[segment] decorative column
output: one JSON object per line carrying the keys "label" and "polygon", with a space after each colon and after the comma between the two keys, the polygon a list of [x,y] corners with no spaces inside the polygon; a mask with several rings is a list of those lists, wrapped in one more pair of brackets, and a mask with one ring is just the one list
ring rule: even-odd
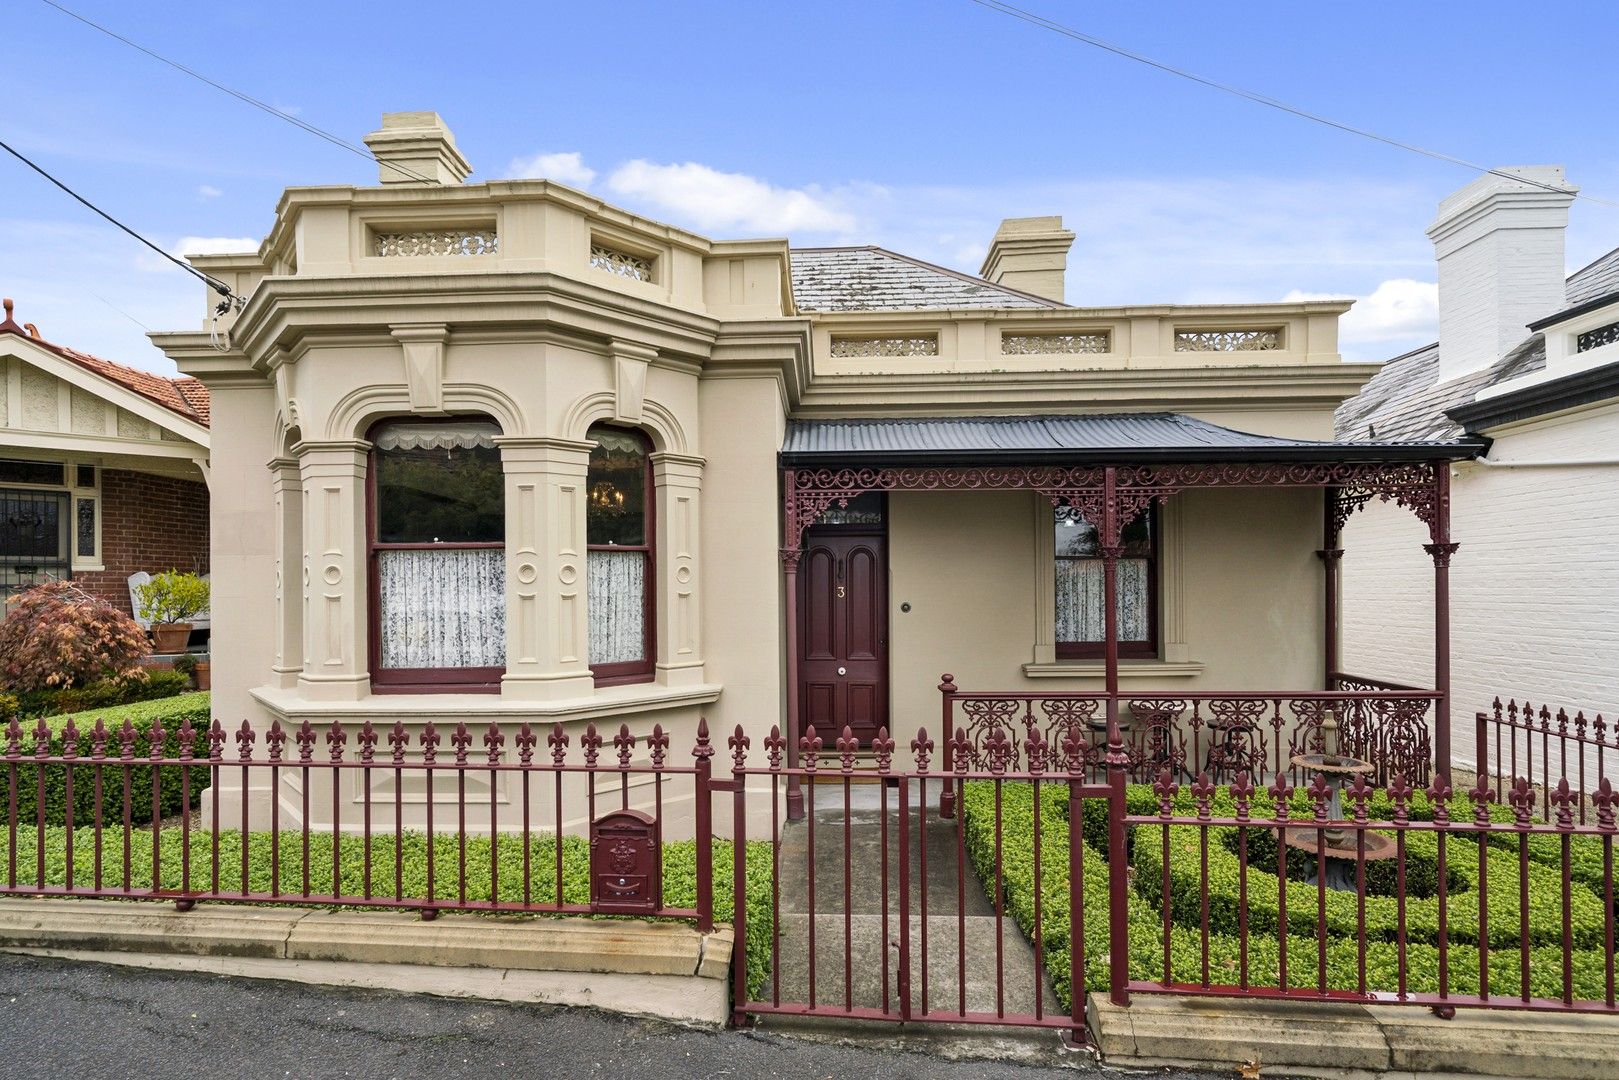
{"label": "decorative column", "polygon": [[656,628],[656,669],[658,681],[665,685],[689,685],[703,682],[699,572],[699,516],[703,458],[662,452],[651,454],[655,497],[656,565],[654,569]]}
{"label": "decorative column", "polygon": [[304,697],[325,700],[356,700],[369,694],[368,623],[367,617],[365,484],[369,443],[360,439],[300,443],[293,449],[297,456],[303,508],[302,549],[302,666],[296,682]]}
{"label": "decorative column", "polygon": [[1341,558],[1344,552],[1341,547],[1338,520],[1338,488],[1328,487],[1323,489],[1323,546],[1315,553],[1322,560],[1324,597],[1323,638],[1324,669],[1322,686],[1324,690],[1332,690],[1333,675],[1339,671],[1339,587]]}
{"label": "decorative column", "polygon": [[501,696],[525,700],[551,700],[589,696],[595,689],[588,663],[588,600],[586,588],[586,482],[592,442],[552,438],[501,436],[495,440],[500,449],[505,479],[506,521],[506,672],[502,679]]}
{"label": "decorative column", "polygon": [[1447,784],[1451,782],[1451,742],[1450,715],[1451,697],[1449,575],[1451,557],[1460,545],[1450,540],[1450,462],[1435,462],[1433,511],[1430,529],[1432,542],[1423,546],[1433,559],[1435,575],[1434,628],[1434,688],[1438,695],[1435,705],[1435,728],[1434,747],[1436,772]]}
{"label": "decorative column", "polygon": [[277,458],[269,462],[276,519],[275,552],[275,656],[272,666],[271,684],[284,689],[294,689],[305,666],[304,631],[305,592],[303,582],[304,520],[303,489],[299,461],[294,458]]}

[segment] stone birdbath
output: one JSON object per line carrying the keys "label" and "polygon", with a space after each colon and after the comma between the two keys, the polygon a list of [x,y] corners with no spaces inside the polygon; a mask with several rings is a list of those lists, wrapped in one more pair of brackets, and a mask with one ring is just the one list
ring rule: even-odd
{"label": "stone birdbath", "polygon": [[[1354,868],[1357,860],[1375,861],[1394,857],[1397,847],[1389,837],[1366,830],[1340,826],[1292,825],[1283,830],[1285,843],[1290,847],[1326,857],[1327,887],[1342,891],[1356,891]],[[1355,777],[1370,774],[1376,767],[1370,762],[1329,752],[1293,755],[1290,763],[1296,768],[1313,773],[1325,779],[1331,790],[1328,815],[1335,823],[1344,819],[1342,791]]]}

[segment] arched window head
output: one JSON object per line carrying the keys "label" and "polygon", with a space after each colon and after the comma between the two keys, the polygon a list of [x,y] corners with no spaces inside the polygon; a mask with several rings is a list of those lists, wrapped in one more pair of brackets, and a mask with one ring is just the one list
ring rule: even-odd
{"label": "arched window head", "polygon": [[385,422],[372,429],[370,524],[372,651],[372,681],[379,688],[430,690],[497,689],[505,664],[505,529],[504,478],[495,438],[501,429],[483,417],[432,421],[399,420]]}
{"label": "arched window head", "polygon": [[654,659],[653,579],[655,571],[652,491],[648,445],[641,433],[598,424],[586,436],[597,444],[590,456],[586,488],[587,558],[589,610],[589,662],[598,685],[651,679]]}

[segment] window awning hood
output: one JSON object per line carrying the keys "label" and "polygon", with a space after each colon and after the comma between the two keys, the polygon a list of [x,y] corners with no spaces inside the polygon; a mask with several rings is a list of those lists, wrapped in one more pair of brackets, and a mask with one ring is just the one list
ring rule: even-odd
{"label": "window awning hood", "polygon": [[1111,414],[790,420],[779,459],[784,466],[1034,463],[1230,462],[1360,462],[1467,459],[1481,453],[1488,444],[1480,439],[1420,442],[1330,441],[1282,438],[1243,432],[1179,413],[1121,413]]}

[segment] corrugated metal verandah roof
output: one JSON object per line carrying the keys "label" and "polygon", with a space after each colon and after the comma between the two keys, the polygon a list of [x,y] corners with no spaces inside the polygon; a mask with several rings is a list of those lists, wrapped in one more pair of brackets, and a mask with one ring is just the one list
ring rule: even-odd
{"label": "corrugated metal verandah roof", "polygon": [[1020,463],[1245,462],[1375,462],[1466,459],[1482,452],[1486,443],[1477,439],[1412,442],[1341,442],[1282,438],[1239,431],[1178,413],[1117,413],[1111,414],[800,420],[790,421],[780,456],[783,465],[867,464],[884,465]]}

